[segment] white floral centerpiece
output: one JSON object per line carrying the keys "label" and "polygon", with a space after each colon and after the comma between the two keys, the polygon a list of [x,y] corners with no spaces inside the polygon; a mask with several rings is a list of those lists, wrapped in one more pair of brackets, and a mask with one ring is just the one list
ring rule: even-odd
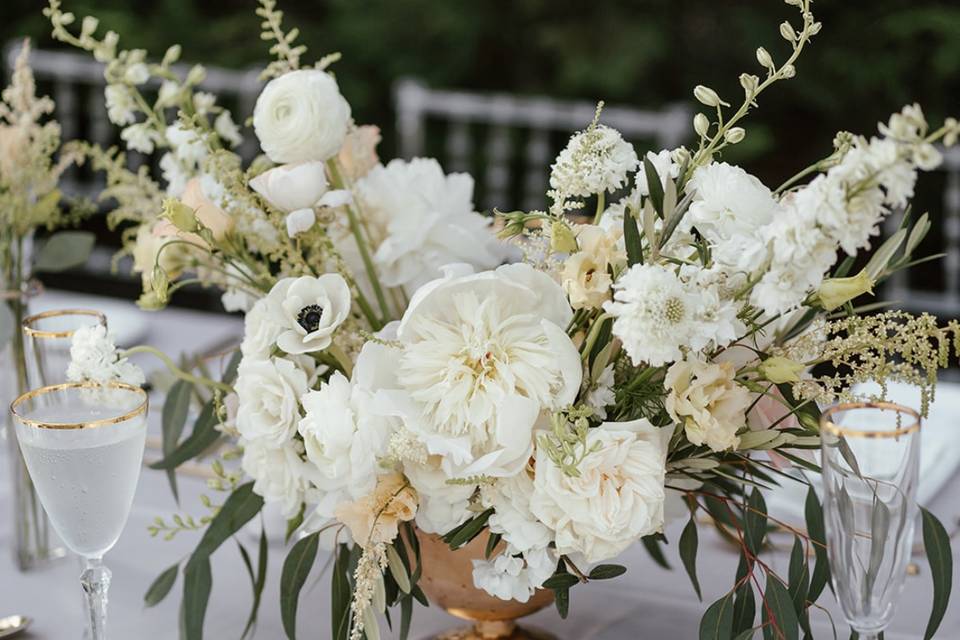
{"label": "white floral centerpiece", "polygon": [[[336,55],[309,67],[271,0],[260,0],[265,37],[275,55],[251,120],[263,154],[246,168],[233,150],[240,136],[232,118],[211,96],[195,90],[204,72],[197,66],[182,80],[174,71],[175,47],[156,65],[141,51],[117,51],[115,33],[98,40],[95,21],[87,17],[78,36],[67,30],[73,19],[50,0],[54,36],[90,51],[107,64],[109,114],[131,149],[159,154],[165,182],[124,170],[119,152],[87,149],[108,177],[116,218],[138,223],[125,233],[144,283],[143,306],[161,308],[175,290],[193,281],[222,288],[226,307],[246,311],[246,329],[238,357],[221,381],[176,369],[182,384],[207,389],[200,417],[187,439],[170,441],[160,468],[170,470],[227,436],[243,470],[234,473],[215,461],[216,487],[231,494],[202,520],[157,521],[153,533],[204,532],[184,568],[184,636],[199,638],[211,585],[209,555],[269,503],[287,518],[292,547],[281,577],[284,628],[294,638],[299,592],[320,545],[336,548],[333,575],[335,638],[376,638],[384,608],[399,604],[405,636],[414,599],[425,602],[418,536],[434,534],[455,550],[482,536],[487,552],[473,561],[472,584],[498,599],[524,602],[548,588],[565,617],[571,587],[625,572],[610,560],[640,541],[658,558],[667,522],[688,514],[683,560],[695,585],[696,513],[703,509],[741,548],[743,575],[704,617],[705,637],[749,637],[751,628],[796,637],[826,584],[829,571],[818,498],[809,492],[808,532],[793,530],[814,564],[789,610],[768,606],[760,622],[721,615],[732,602],[752,601],[765,577],[764,601],[787,591],[785,581],[757,559],[768,519],[759,488],[775,483],[785,462],[817,471],[804,452],[819,446],[818,403],[845,396],[857,380],[900,379],[920,384],[928,398],[937,367],[944,365],[958,327],[896,312],[868,316],[852,302],[891,274],[916,262],[912,254],[930,225],[926,216],[911,218],[852,276],[857,254],[869,248],[885,216],[909,203],[918,173],[940,164],[935,142],[954,143],[960,130],[956,119],[931,132],[918,105],[905,107],[871,138],[840,133],[831,154],[775,190],[720,158],[747,134],[739,124],[769,86],[792,76],[803,49],[820,30],[807,0],[787,0],[800,13],[800,26],[780,25],[790,53],[779,65],[764,48],[756,51],[763,75],[742,74],[743,102],[735,109],[712,89],[698,85],[693,96],[708,109],[693,120],[697,146],[639,154],[601,116],[571,139],[552,167],[548,211],[502,213],[499,227],[474,210],[470,176],[445,173],[434,159],[378,161],[376,128],[357,125],[329,67]],[[122,357],[106,348],[107,367],[73,367],[76,376],[122,377]],[[174,565],[149,590],[150,604],[169,592],[180,568]],[[153,78],[162,81],[152,106],[139,89]],[[596,204],[592,223],[575,224],[569,215]],[[96,351],[97,336],[82,336],[76,348]],[[189,402],[190,392],[171,395],[168,403]],[[811,366],[833,365],[828,374],[814,374]],[[255,590],[264,582],[250,567]]]}

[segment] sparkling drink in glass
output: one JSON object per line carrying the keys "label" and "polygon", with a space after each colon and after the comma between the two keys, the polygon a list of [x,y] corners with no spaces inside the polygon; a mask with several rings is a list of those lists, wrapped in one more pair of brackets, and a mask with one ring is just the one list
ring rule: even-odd
{"label": "sparkling drink in glass", "polygon": [[917,508],[915,501],[920,455],[920,415],[913,409],[887,402],[855,402],[836,405],[824,412],[821,417],[822,463],[824,490],[823,504],[829,556],[835,593],[846,620],[863,640],[875,640],[892,621],[903,586],[912,549]]}
{"label": "sparkling drink in glass", "polygon": [[67,383],[40,388],[20,396],[11,406],[17,436],[25,462],[38,493],[55,529],[68,547],[85,559],[81,582],[87,601],[90,637],[94,640],[106,639],[106,603],[111,574],[101,560],[117,541],[127,521],[140,473],[146,435],[148,402],[145,391],[138,387],[116,382],[112,383]]}

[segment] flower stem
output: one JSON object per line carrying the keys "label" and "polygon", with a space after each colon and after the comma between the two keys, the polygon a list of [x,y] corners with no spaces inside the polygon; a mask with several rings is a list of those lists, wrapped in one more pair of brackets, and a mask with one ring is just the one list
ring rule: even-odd
{"label": "flower stem", "polygon": [[153,355],[160,359],[166,365],[168,369],[180,379],[196,384],[217,389],[229,394],[233,389],[230,385],[202,376],[196,376],[178,367],[171,358],[156,348],[146,345],[139,345],[121,352],[121,357],[126,357],[138,353],[148,353]]}

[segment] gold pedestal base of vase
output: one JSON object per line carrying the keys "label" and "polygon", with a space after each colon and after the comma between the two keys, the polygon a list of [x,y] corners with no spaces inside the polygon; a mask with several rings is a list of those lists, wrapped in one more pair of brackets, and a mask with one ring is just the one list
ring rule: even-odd
{"label": "gold pedestal base of vase", "polygon": [[478,622],[474,625],[441,633],[424,640],[556,640],[555,636],[535,628],[519,626],[512,621],[491,621],[487,622]]}

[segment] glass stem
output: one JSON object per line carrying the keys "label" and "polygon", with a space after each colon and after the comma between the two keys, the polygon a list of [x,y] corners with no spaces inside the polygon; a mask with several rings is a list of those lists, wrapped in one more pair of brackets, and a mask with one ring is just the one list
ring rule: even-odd
{"label": "glass stem", "polygon": [[111,577],[111,571],[103,565],[102,558],[85,558],[85,567],[81,575],[81,583],[85,594],[89,621],[89,640],[106,640],[107,602],[107,595]]}

